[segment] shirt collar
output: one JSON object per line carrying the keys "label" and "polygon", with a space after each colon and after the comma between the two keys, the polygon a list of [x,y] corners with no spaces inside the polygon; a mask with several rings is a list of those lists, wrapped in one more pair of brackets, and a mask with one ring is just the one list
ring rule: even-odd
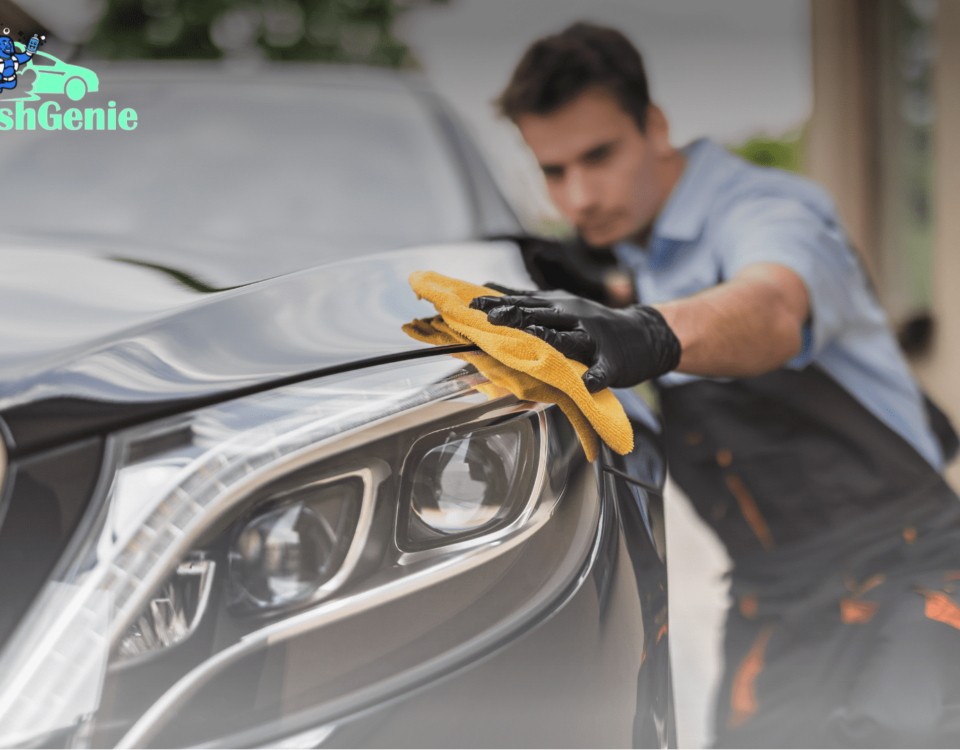
{"label": "shirt collar", "polygon": [[729,176],[731,166],[736,163],[735,158],[722,146],[708,139],[700,139],[681,149],[686,158],[686,165],[654,227],[651,237],[684,242],[693,241],[699,237],[708,216],[710,207],[720,183]]}

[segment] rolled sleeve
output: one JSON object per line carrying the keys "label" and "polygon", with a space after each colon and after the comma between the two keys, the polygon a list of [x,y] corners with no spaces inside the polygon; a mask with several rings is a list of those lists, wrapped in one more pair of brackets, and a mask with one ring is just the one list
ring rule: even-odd
{"label": "rolled sleeve", "polygon": [[741,203],[729,213],[718,244],[719,262],[723,280],[731,279],[745,267],[759,263],[776,263],[794,271],[804,283],[809,297],[811,319],[803,333],[803,346],[800,354],[787,365],[798,370],[807,365],[828,345],[838,337],[857,314],[855,300],[861,296],[853,292],[853,286],[862,287],[865,281],[859,264],[848,244],[842,230],[829,216],[825,216],[799,200],[778,197],[763,198]]}

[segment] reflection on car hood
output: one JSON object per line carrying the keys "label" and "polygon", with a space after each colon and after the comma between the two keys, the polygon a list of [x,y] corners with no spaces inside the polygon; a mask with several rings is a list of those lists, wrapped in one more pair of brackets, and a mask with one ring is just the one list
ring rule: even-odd
{"label": "reflection on car hood", "polygon": [[[20,250],[31,255],[53,253],[57,256],[116,260],[152,268],[191,290],[202,292],[220,291],[318,266],[398,248],[397,242],[364,243],[351,238],[325,242],[319,239],[284,244],[281,248],[266,248],[240,240],[219,246],[179,246],[122,235],[73,231],[66,233],[37,230],[28,234],[15,231],[4,235],[4,249]],[[154,273],[154,283],[163,282]]]}
{"label": "reflection on car hood", "polygon": [[429,269],[478,283],[490,280],[521,288],[532,286],[516,247],[509,243],[462,243],[387,252],[308,270],[227,291],[201,295],[166,271],[127,262],[48,252],[0,251],[0,294],[0,413],[12,434],[15,452],[55,444],[124,422],[174,410],[191,400],[215,398],[293,377],[322,372],[370,360],[404,356],[429,347],[409,338],[400,327],[413,318],[436,314],[431,304],[417,300],[406,279],[413,270]]}

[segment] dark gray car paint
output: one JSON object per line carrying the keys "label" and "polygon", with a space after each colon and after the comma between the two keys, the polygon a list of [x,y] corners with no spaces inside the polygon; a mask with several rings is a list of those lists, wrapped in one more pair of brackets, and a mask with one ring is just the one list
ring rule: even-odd
{"label": "dark gray car paint", "polygon": [[[6,423],[12,456],[186,408],[192,403],[230,397],[291,378],[308,377],[377,360],[388,360],[434,349],[407,336],[401,326],[414,318],[437,314],[431,303],[417,300],[406,279],[415,270],[429,269],[477,283],[495,279],[521,289],[532,285],[518,252],[511,243],[464,243],[389,252],[313,269],[213,295],[186,295],[170,281],[169,311],[131,311],[128,306],[114,310],[103,292],[113,272],[128,282],[130,273],[159,276],[157,271],[108,260],[87,259],[97,270],[98,285],[84,298],[83,279],[58,278],[56,268],[36,266],[51,288],[71,286],[73,298],[61,315],[105,321],[116,329],[88,340],[81,325],[77,341],[62,341],[54,350],[6,357],[0,365],[0,418]],[[39,313],[24,302],[17,310],[4,310],[7,329],[26,324]],[[5,296],[4,280],[0,278],[0,300]],[[48,299],[37,300],[38,305],[56,304]]]}

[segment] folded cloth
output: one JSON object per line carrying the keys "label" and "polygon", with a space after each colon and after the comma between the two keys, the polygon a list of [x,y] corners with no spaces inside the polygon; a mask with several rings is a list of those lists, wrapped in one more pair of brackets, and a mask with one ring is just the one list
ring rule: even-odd
{"label": "folded cloth", "polygon": [[[594,461],[599,449],[599,439],[595,430],[574,401],[563,392],[531,376],[508,367],[482,351],[451,355],[475,366],[490,382],[477,388],[492,399],[511,394],[522,400],[557,403],[570,420],[579,435],[588,459]],[[438,345],[472,344],[470,340],[450,329],[444,322],[442,316],[428,319],[416,319],[403,327],[404,331],[417,340]]]}
{"label": "folded cloth", "polygon": [[485,312],[469,308],[469,303],[477,296],[500,296],[501,292],[427,271],[411,273],[409,280],[417,296],[433,303],[441,315],[428,319],[418,319],[403,327],[406,333],[417,340],[438,345],[474,343],[484,352],[455,355],[472,364],[494,384],[488,395],[503,395],[505,390],[522,400],[556,403],[567,416],[578,433],[588,459],[593,461],[599,453],[598,435],[612,450],[622,455],[633,449],[633,430],[621,404],[608,388],[591,395],[580,378],[588,366],[565,357],[544,341],[523,331],[490,323]]}

